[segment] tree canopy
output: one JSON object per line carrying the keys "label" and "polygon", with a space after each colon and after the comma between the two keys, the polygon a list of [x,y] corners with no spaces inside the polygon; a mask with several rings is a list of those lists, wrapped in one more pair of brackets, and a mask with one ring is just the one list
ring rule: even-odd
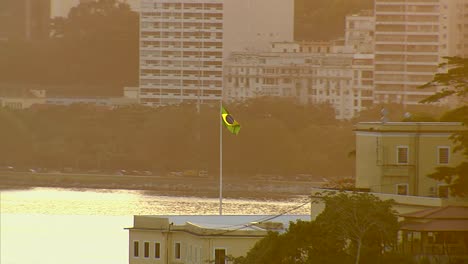
{"label": "tree canopy", "polygon": [[[194,104],[187,104],[152,108],[137,105],[112,109],[100,106],[78,104],[69,106],[38,105],[25,110],[0,109],[0,121],[6,124],[1,131],[0,165],[27,168],[40,168],[59,169],[70,167],[80,171],[96,169],[106,171],[122,169],[135,170],[150,170],[160,173],[195,169],[208,170],[210,174],[217,175],[219,166],[219,108],[203,104],[199,115]],[[240,104],[225,105],[231,114],[240,122],[243,128],[237,137],[225,132],[223,146],[224,170],[226,174],[243,175],[254,175],[258,174],[290,176],[298,174],[305,174],[317,177],[333,177],[352,176],[354,172],[354,160],[347,155],[355,147],[352,123],[334,120],[334,111],[329,105],[300,105],[289,100],[276,98],[260,98]],[[341,166],[333,166],[338,162]]]}
{"label": "tree canopy", "polygon": [[439,87],[439,91],[421,102],[426,103],[438,102],[441,100],[449,98],[458,102],[459,107],[446,112],[441,118],[441,121],[458,121],[464,123],[467,130],[454,134],[451,138],[458,145],[453,151],[461,151],[463,155],[466,159],[459,164],[453,167],[441,166],[436,168],[436,171],[428,176],[438,180],[444,181],[450,185],[451,193],[456,196],[468,196],[468,108],[466,99],[468,94],[468,59],[457,57],[446,57],[447,61],[439,66],[448,70],[444,72],[435,74],[434,79],[420,87],[423,88],[435,86]]}
{"label": "tree canopy", "polygon": [[395,245],[397,237],[398,225],[396,213],[391,209],[392,201],[382,201],[370,194],[354,193],[347,193],[329,194],[321,197],[325,203],[325,210],[313,221],[299,221],[291,224],[286,233],[280,234],[271,232],[265,238],[261,240],[243,257],[237,258],[234,263],[241,264],[247,263],[260,264],[279,264],[296,263],[301,264],[318,263],[322,264],[343,263],[411,263],[403,256],[397,254]]}
{"label": "tree canopy", "polygon": [[65,91],[57,91],[61,94],[80,95],[112,95],[121,94],[123,86],[136,86],[138,82],[138,53],[139,23],[138,14],[130,10],[128,4],[115,0],[96,0],[83,2],[71,9],[68,17],[54,18],[51,23],[51,36],[48,40],[34,41],[13,41],[0,43],[0,80],[5,83],[41,84],[47,86],[56,85],[69,88]]}

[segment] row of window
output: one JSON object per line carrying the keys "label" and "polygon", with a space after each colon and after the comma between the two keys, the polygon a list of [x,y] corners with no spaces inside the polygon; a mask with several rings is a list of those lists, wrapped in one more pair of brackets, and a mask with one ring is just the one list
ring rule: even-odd
{"label": "row of window", "polygon": [[[445,184],[439,184],[437,187],[437,193],[435,193],[435,189],[433,188],[431,188],[431,192],[439,197],[444,198],[448,198],[449,194],[449,186]],[[396,194],[399,195],[409,195],[409,184],[405,183],[400,183],[402,184],[396,184]]]}
{"label": "row of window", "polygon": [[[159,259],[160,257],[161,259],[161,244],[158,242],[154,242],[156,243],[152,243],[153,247],[153,258]],[[143,249],[143,256],[146,258],[150,258],[150,242],[144,242]],[[139,241],[134,241],[134,245],[133,250],[134,248],[133,256],[136,257],[140,257],[140,252]],[[179,244],[179,248],[180,250],[180,246]]]}
{"label": "row of window", "polygon": [[[437,163],[440,165],[448,164],[449,163],[450,155],[450,147],[444,146],[439,146],[441,147],[437,147]],[[397,164],[409,164],[409,147],[407,146],[397,146]]]}
{"label": "row of window", "polygon": [[[143,244],[143,257],[148,258],[161,259],[161,244],[158,242],[151,243],[146,241]],[[220,249],[218,248],[214,250],[215,264],[225,264],[226,258],[226,249]],[[174,242],[174,248],[173,257],[175,260],[179,260],[182,258],[181,249],[181,242]],[[140,241],[133,241],[133,257],[137,258],[140,257]],[[199,249],[195,248],[193,256],[192,253],[192,247],[190,247],[190,252],[189,250],[188,255],[192,256],[196,259],[202,259],[202,253],[201,248]],[[150,250],[150,246],[153,246],[153,251]]]}

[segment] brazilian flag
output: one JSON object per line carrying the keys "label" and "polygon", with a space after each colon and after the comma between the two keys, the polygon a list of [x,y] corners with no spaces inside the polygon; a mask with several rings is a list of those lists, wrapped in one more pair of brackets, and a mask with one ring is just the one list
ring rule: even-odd
{"label": "brazilian flag", "polygon": [[241,127],[239,123],[232,117],[226,109],[222,106],[222,109],[221,116],[224,126],[232,133],[236,135],[239,133]]}

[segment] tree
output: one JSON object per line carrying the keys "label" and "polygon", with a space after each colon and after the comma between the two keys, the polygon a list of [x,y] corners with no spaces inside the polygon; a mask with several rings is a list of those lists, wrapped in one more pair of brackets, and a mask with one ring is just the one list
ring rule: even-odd
{"label": "tree", "polygon": [[[439,65],[442,68],[447,68],[446,72],[435,74],[433,80],[421,86],[422,89],[430,87],[440,87],[440,90],[431,96],[421,101],[423,103],[433,103],[449,97],[453,97],[461,103],[461,106],[447,112],[441,119],[441,121],[459,121],[464,122],[465,126],[468,124],[468,108],[467,104],[468,84],[468,59],[457,57],[444,57],[448,61]],[[456,145],[455,151],[461,151],[463,155],[467,159],[454,167],[437,167],[435,172],[427,176],[448,183],[452,194],[456,196],[468,196],[468,126],[467,130],[456,133],[451,137]]]}
{"label": "tree", "polygon": [[325,208],[315,221],[299,221],[295,223],[291,223],[286,233],[280,234],[271,232],[250,250],[245,257],[236,258],[235,264],[262,264],[266,263],[279,264],[287,264],[292,263],[301,264],[318,263],[322,264],[341,263],[345,264],[358,263],[404,263],[404,257],[394,251],[397,235],[398,225],[396,213],[391,209],[392,201],[382,201],[370,194],[350,193],[330,193],[318,196],[325,201]]}
{"label": "tree", "polygon": [[267,236],[261,240],[249,251],[245,257],[240,257],[235,259],[234,263],[239,264],[285,264],[294,263],[298,264],[315,263],[346,263],[348,257],[341,249],[344,245],[344,240],[337,241],[335,237],[330,237],[325,234],[315,222],[301,221],[295,223],[291,223],[287,232],[283,234],[279,234],[276,232],[269,232]]}
{"label": "tree", "polygon": [[[373,195],[364,193],[356,193],[348,194],[343,192],[336,194],[332,192],[323,197],[326,206],[323,212],[317,217],[316,221],[320,227],[324,230],[331,236],[335,236],[337,240],[340,239],[350,242],[344,249],[354,256],[355,264],[378,259],[382,257],[386,249],[393,247],[396,242],[396,234],[398,230],[398,223],[396,213],[392,208],[393,201],[389,200],[383,201]],[[367,257],[361,260],[361,256]],[[356,252],[353,255],[352,251]]]}

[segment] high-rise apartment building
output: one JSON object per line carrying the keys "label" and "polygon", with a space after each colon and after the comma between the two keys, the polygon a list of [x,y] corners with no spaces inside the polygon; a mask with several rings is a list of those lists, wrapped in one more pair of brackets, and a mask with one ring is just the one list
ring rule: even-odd
{"label": "high-rise apartment building", "polygon": [[48,38],[49,34],[50,14],[50,0],[0,0],[0,41],[17,40],[38,40]]}
{"label": "high-rise apartment building", "polygon": [[459,7],[464,7],[468,0],[375,0],[375,86],[374,97],[376,103],[392,103],[415,104],[434,93],[437,88],[419,89],[417,88],[432,79],[435,73],[439,71],[438,64],[443,62],[443,56],[463,56],[463,15],[459,16]]}
{"label": "high-rise apartment building", "polygon": [[142,0],[141,5],[140,28],[140,99],[143,105],[154,106],[186,102],[191,103],[209,103],[221,100],[223,77],[223,2],[218,0]]}
{"label": "high-rise apartment building", "polygon": [[223,62],[234,51],[268,51],[270,47],[270,42],[285,41],[289,42],[293,41],[294,9],[294,0],[288,0],[142,0],[140,8],[140,33],[140,93],[141,103],[148,105],[161,105],[173,103],[192,102],[208,103],[221,99]]}

